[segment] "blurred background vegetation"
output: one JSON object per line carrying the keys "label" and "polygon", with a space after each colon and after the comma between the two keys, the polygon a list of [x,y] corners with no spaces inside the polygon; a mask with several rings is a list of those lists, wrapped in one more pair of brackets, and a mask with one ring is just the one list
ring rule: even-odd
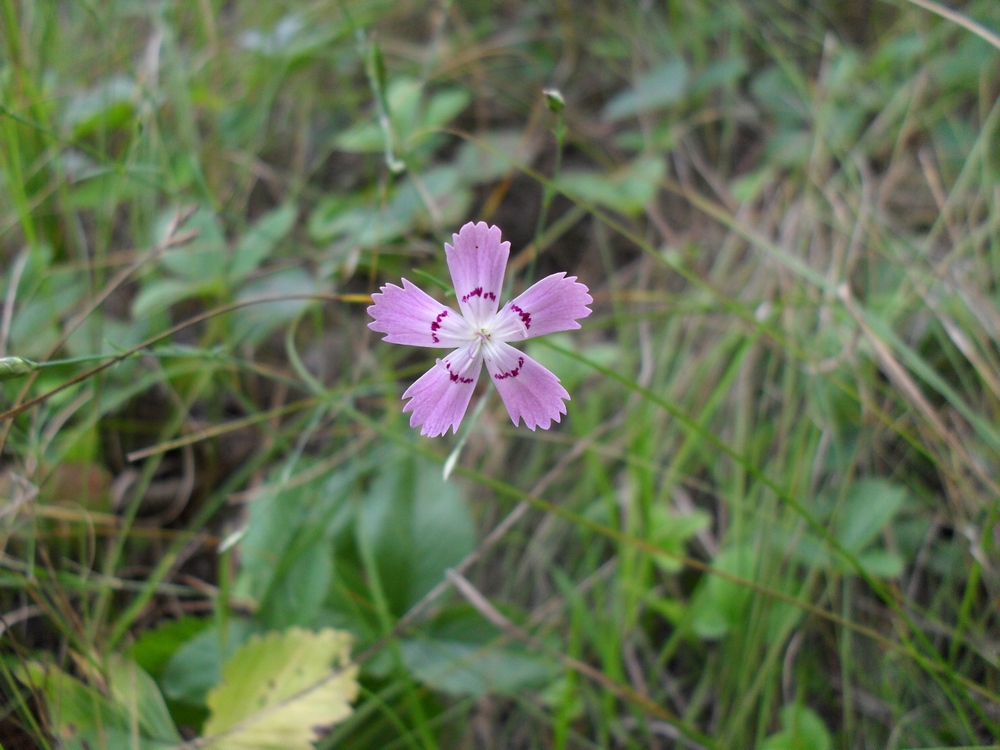
{"label": "blurred background vegetation", "polygon": [[[1000,741],[1000,286],[1000,8],[995,0],[956,2],[949,18],[926,1],[666,0],[659,2],[518,2],[0,0],[0,354],[12,376],[2,384],[0,546],[0,744],[13,748],[310,748],[876,748],[988,746]],[[546,432],[513,427],[493,389],[457,438],[422,439],[409,427],[398,396],[433,361],[429,352],[382,344],[366,327],[369,294],[403,275],[450,296],[441,243],[469,219],[497,224],[513,246],[509,272],[516,290],[555,270],[578,275],[596,299],[582,331],[533,342],[526,349],[555,372],[572,395],[563,423]],[[561,91],[566,109],[554,113],[542,89]]]}

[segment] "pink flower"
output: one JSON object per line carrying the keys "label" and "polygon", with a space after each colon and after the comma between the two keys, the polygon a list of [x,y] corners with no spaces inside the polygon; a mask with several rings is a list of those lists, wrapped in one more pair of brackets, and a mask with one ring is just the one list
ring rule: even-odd
{"label": "pink flower", "polygon": [[387,342],[453,350],[407,389],[402,398],[409,400],[402,411],[411,413],[410,426],[421,428],[421,434],[433,437],[457,429],[468,407],[484,362],[515,426],[521,418],[529,429],[547,428],[565,412],[564,401],[571,399],[557,377],[543,366],[507,343],[580,327],[577,319],[589,316],[592,299],[586,286],[560,272],[542,279],[498,311],[498,301],[511,243],[502,241],[499,227],[468,223],[453,238],[453,244],[444,246],[461,314],[434,299],[404,278],[402,288],[389,283],[372,297],[374,304],[368,308],[371,329],[384,334]]}

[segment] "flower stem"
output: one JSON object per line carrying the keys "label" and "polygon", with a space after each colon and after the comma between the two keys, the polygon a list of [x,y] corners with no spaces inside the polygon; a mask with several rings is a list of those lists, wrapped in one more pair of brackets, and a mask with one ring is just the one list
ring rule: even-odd
{"label": "flower stem", "polygon": [[550,207],[556,192],[555,183],[559,175],[567,130],[565,125],[564,114],[564,101],[560,93],[554,89],[545,89],[542,94],[546,97],[547,107],[556,115],[556,121],[553,131],[556,141],[555,161],[551,180],[543,186],[542,202],[533,242],[535,250],[530,261],[528,273],[529,278],[533,278],[537,261],[538,254]]}

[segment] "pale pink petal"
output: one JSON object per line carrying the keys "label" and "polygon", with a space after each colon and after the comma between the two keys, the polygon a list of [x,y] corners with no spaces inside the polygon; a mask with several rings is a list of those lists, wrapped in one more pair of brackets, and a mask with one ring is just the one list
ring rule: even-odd
{"label": "pale pink petal", "polygon": [[467,344],[474,335],[471,327],[465,319],[451,308],[435,300],[409,281],[402,279],[403,288],[389,283],[381,288],[381,293],[372,294],[373,305],[366,310],[374,320],[367,325],[374,331],[387,334],[383,340],[392,343],[441,348],[453,348]]}
{"label": "pale pink petal", "polygon": [[526,426],[533,431],[538,426],[548,430],[552,420],[559,422],[561,414],[566,414],[564,400],[571,399],[555,375],[525,354],[502,342],[493,342],[483,347],[487,368],[491,378],[497,388],[515,427],[522,418]]}
{"label": "pale pink petal", "polygon": [[458,349],[436,363],[431,369],[409,387],[403,395],[403,399],[410,399],[403,409],[404,413],[411,412],[410,427],[421,427],[421,434],[432,437],[445,434],[450,427],[455,433],[464,416],[475,388],[483,362],[482,356],[477,351],[474,357],[469,352],[478,349],[473,345]]}
{"label": "pale pink petal", "polygon": [[497,310],[499,297],[501,293],[505,268],[509,254],[510,242],[501,242],[501,230],[495,226],[487,226],[485,222],[474,224],[470,222],[463,226],[458,233],[453,235],[454,245],[445,244],[446,257],[461,310],[474,328],[480,328],[493,318]]}
{"label": "pale pink petal", "polygon": [[588,316],[592,311],[586,306],[593,301],[586,286],[576,281],[576,277],[568,277],[561,272],[549,276],[539,281],[504,307],[497,316],[492,333],[502,341],[521,340],[554,332],[580,328],[577,320]]}

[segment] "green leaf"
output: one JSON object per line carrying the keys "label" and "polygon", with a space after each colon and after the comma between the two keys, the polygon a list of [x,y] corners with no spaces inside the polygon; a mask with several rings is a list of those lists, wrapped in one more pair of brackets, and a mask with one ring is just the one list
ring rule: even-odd
{"label": "green leaf", "polygon": [[252,631],[252,624],[242,620],[233,620],[229,624],[224,645],[220,636],[220,629],[213,627],[200,632],[177,649],[165,666],[161,682],[165,695],[172,700],[195,706],[203,706],[210,689],[219,683],[223,661],[249,637]]}
{"label": "green leaf", "polygon": [[463,142],[457,153],[455,163],[463,180],[474,185],[492,181],[504,176],[513,170],[515,164],[529,164],[534,156],[536,147],[532,138],[526,138],[523,132],[518,130],[504,130],[486,133],[473,140]]}
{"label": "green leaf", "polygon": [[471,103],[471,95],[463,88],[451,88],[440,91],[432,96],[421,121],[420,130],[439,128],[448,124]]}
{"label": "green leaf", "polygon": [[298,213],[295,204],[286,204],[262,216],[244,236],[238,245],[230,261],[228,274],[231,279],[240,280],[255,269],[273,253],[275,247],[288,233],[294,225]]}
{"label": "green leaf", "polygon": [[849,551],[857,553],[869,545],[876,537],[884,526],[893,518],[903,505],[908,494],[905,488],[882,479],[864,479],[855,484],[851,489],[837,515],[833,530],[833,534],[843,547]]}
{"label": "green leaf", "polygon": [[[715,639],[723,636],[742,621],[751,597],[752,592],[742,584],[724,579],[709,573],[700,582],[690,605],[692,628],[699,637],[706,639]],[[718,553],[713,562],[713,567],[744,579],[752,580],[755,568],[755,557],[753,548],[744,544],[724,549]]]}
{"label": "green leaf", "polygon": [[181,738],[174,725],[161,693],[152,677],[134,662],[119,655],[111,655],[107,665],[109,687],[113,698],[118,704],[127,708],[130,716],[136,716],[142,736],[158,741],[169,742],[180,742]]}
{"label": "green leaf", "polygon": [[133,301],[132,312],[133,317],[137,319],[145,318],[168,309],[174,304],[199,294],[199,290],[195,284],[187,280],[158,278],[150,282],[138,293]]}
{"label": "green leaf", "polygon": [[637,80],[633,88],[615,96],[606,104],[603,115],[604,119],[617,120],[643,113],[660,109],[668,105],[675,103],[683,97],[687,89],[688,71],[686,63],[683,58],[677,57],[646,73]]}
{"label": "green leaf", "polygon": [[164,750],[175,747],[182,741],[166,710],[162,696],[151,678],[134,663],[121,657],[115,657],[109,665],[108,674],[110,697],[93,687],[67,674],[54,665],[31,662],[18,671],[18,679],[44,695],[46,713],[53,732],[59,740],[59,747],[73,750],[99,747],[111,750]]}
{"label": "green leaf", "polygon": [[658,567],[667,572],[674,573],[682,569],[683,565],[677,556],[682,555],[689,539],[699,531],[709,526],[712,519],[709,513],[699,510],[683,514],[672,513],[669,508],[662,505],[655,505],[650,508],[650,540],[657,546],[674,554],[671,555],[656,555],[654,559]]}
{"label": "green leaf", "polygon": [[[191,242],[166,251],[160,258],[160,264],[177,276],[199,285],[223,276],[229,261],[227,248],[222,228],[215,214],[209,209],[202,207],[183,224],[182,231],[197,231],[197,235]],[[174,214],[169,213],[160,218],[157,234],[158,238],[162,237],[165,227]]]}
{"label": "green leaf", "polygon": [[[859,564],[872,576],[883,578],[897,578],[902,574],[904,566],[903,560],[896,554],[887,550],[878,548],[866,550],[857,556]],[[843,573],[855,573],[856,569],[842,560],[840,564]]]}
{"label": "green leaf", "polygon": [[611,173],[604,173],[577,170],[564,172],[556,182],[557,188],[575,198],[601,205],[627,215],[638,215],[654,197],[666,172],[665,162],[659,157],[641,157],[630,165]]}
{"label": "green leaf", "polygon": [[459,640],[409,639],[401,642],[400,646],[404,663],[420,681],[437,689],[455,695],[479,697],[488,693],[515,695],[526,689],[541,687],[551,682],[557,674],[557,666],[552,660],[529,652],[514,644],[499,645],[486,642],[472,642]]}
{"label": "green leaf", "polygon": [[781,710],[781,720],[782,730],[766,739],[762,745],[762,750],[829,750],[832,744],[830,735],[824,723],[816,713],[807,707],[799,705],[788,705]]}
{"label": "green leaf", "polygon": [[747,62],[742,58],[723,58],[713,63],[693,80],[689,88],[691,95],[706,93],[717,87],[733,84],[746,74],[748,70]]}
{"label": "green leaf", "polygon": [[323,537],[319,536],[281,569],[269,592],[263,611],[267,624],[273,627],[287,627],[292,625],[309,626],[314,624],[326,597],[332,578],[334,565],[332,548]]}
{"label": "green leaf", "polygon": [[120,75],[114,75],[91,89],[74,96],[67,107],[64,116],[65,124],[71,128],[74,138],[81,138],[97,131],[127,126],[134,115],[140,92],[138,85],[130,78]]}
{"label": "green leaf", "polygon": [[232,329],[230,341],[257,344],[273,332],[289,323],[314,301],[302,296],[318,293],[319,289],[316,281],[302,267],[291,267],[262,277],[244,286],[236,297],[238,301],[286,295],[299,297],[245,306],[232,313]]}
{"label": "green leaf", "polygon": [[212,712],[204,730],[204,736],[211,739],[207,746],[219,750],[312,750],[311,743],[319,738],[322,730],[348,717],[352,711],[350,704],[358,695],[357,666],[350,662],[351,636],[344,631],[328,629],[315,633],[296,628],[283,632],[275,632],[251,638],[224,666],[222,683],[210,693],[207,701]]}
{"label": "green leaf", "polygon": [[[274,489],[260,492],[250,505],[248,525],[240,544],[241,569],[233,587],[235,596],[258,602],[261,619],[271,628],[278,629],[292,625],[312,625],[330,585],[334,567],[332,557],[339,535],[348,533],[354,505],[346,501],[355,489],[360,466],[345,467],[284,492]],[[297,470],[308,473],[316,464],[301,458]],[[279,482],[285,469],[279,466],[269,481]]]}
{"label": "green leaf", "polygon": [[404,453],[392,451],[381,464],[381,471],[372,484],[368,497],[360,508],[357,533],[372,550],[384,591],[394,612],[401,615],[442,579],[447,568],[454,566],[471,551],[475,540],[472,520],[456,484],[443,481],[439,467]]}
{"label": "green leaf", "polygon": [[155,629],[143,632],[132,646],[130,653],[139,666],[155,678],[159,678],[174,653],[185,643],[212,624],[210,619],[186,616],[179,619],[167,621]]}

